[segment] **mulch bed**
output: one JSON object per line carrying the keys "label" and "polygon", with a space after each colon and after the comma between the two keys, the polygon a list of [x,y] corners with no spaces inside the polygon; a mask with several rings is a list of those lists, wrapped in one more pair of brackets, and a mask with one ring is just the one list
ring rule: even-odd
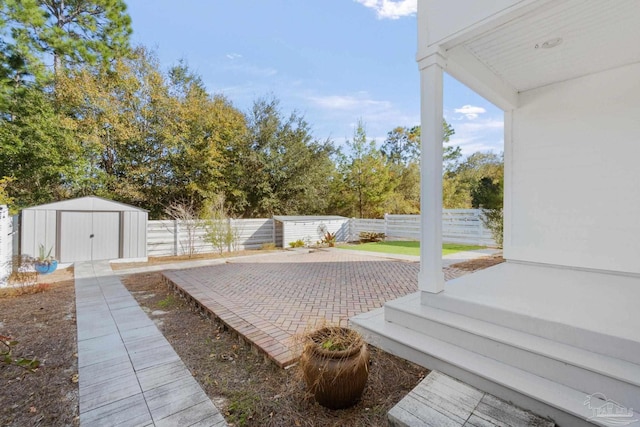
{"label": "mulch bed", "polygon": [[13,357],[37,358],[41,364],[34,373],[13,365],[6,365],[0,361],[0,426],[79,426],[78,411],[77,353],[74,281],[67,278],[73,274],[63,270],[55,276],[66,280],[48,284],[47,276],[41,276],[40,285],[27,289],[0,292],[0,335],[9,336],[18,342],[13,351]]}
{"label": "mulch bed", "polygon": [[370,375],[362,400],[355,406],[349,409],[335,411],[326,409],[316,403],[308,393],[297,368],[281,369],[261,355],[254,354],[234,333],[226,330],[224,326],[191,309],[188,304],[163,284],[159,273],[127,276],[123,281],[141,305],[150,315],[212,400],[225,416],[229,423],[238,426],[380,426],[387,425],[386,412],[401,399],[422,380],[429,370],[371,347]]}
{"label": "mulch bed", "polygon": [[504,262],[504,260],[501,253],[495,255],[484,257],[479,258],[454,264],[453,263],[450,267],[465,271],[474,271],[490,267]]}

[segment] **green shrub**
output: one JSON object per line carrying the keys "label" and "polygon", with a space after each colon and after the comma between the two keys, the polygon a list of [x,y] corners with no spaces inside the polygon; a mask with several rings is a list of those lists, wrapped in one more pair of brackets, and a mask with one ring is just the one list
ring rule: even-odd
{"label": "green shrub", "polygon": [[299,240],[292,242],[289,243],[290,247],[293,248],[298,248],[303,247],[305,246],[305,242],[303,240],[299,239]]}
{"label": "green shrub", "polygon": [[261,250],[275,250],[276,248],[276,247],[275,243],[271,242],[267,242],[269,243],[263,243],[261,246]]}
{"label": "green shrub", "polygon": [[487,227],[490,231],[493,239],[496,243],[499,248],[503,247],[503,209],[483,209],[480,218],[486,228]]}
{"label": "green shrub", "polygon": [[385,233],[365,232],[360,232],[359,235],[359,239],[361,243],[376,242],[382,241],[386,238]]}

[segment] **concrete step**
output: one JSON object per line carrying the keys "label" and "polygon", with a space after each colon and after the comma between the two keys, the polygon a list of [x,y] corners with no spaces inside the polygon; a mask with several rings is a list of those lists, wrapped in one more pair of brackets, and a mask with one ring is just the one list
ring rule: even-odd
{"label": "concrete step", "polygon": [[385,320],[418,332],[428,331],[429,336],[458,346],[465,349],[499,361],[589,394],[599,392],[627,407],[640,408],[640,365],[583,349],[498,325],[421,304],[419,294],[412,294],[390,302],[385,305]]}
{"label": "concrete step", "polygon": [[422,293],[422,304],[527,333],[640,365],[640,330],[637,326],[640,319],[637,302],[640,298],[640,278],[555,267],[507,262],[448,282],[446,291],[438,294]]}
{"label": "concrete step", "polygon": [[[534,374],[486,356],[471,351],[450,343],[393,323],[385,321],[384,308],[350,318],[351,325],[361,331],[369,343],[432,370],[441,371],[457,379],[546,418],[554,420],[558,425],[585,426],[597,425],[604,426],[610,425],[606,419],[595,417],[598,403],[607,404],[607,401],[596,401],[598,396],[592,396],[568,386]],[[640,414],[631,411],[631,418],[640,420]]]}

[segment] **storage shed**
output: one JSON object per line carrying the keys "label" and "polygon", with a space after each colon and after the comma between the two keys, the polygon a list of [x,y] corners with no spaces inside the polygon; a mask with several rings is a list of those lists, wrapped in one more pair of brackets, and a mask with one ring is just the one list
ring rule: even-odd
{"label": "storage shed", "polygon": [[338,216],[274,216],[275,228],[275,238],[276,246],[284,248],[289,247],[289,243],[301,240],[308,244],[315,244],[322,239],[326,232],[335,233],[337,242],[344,242],[349,240],[349,218]]}
{"label": "storage shed", "polygon": [[114,260],[141,261],[147,259],[147,227],[148,213],[143,209],[93,196],[79,198],[32,207],[22,210],[20,224],[20,254],[37,256],[41,244],[48,250],[52,247],[52,254],[62,263],[81,261],[104,260]]}

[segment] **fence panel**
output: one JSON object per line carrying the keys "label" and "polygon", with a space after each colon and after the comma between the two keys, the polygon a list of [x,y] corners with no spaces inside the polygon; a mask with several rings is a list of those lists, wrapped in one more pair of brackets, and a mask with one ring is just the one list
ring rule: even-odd
{"label": "fence panel", "polygon": [[[206,241],[207,227],[204,221],[194,221],[188,222],[184,221],[166,220],[159,221],[148,221],[147,244],[147,250],[148,256],[163,256],[184,255],[190,253],[209,253],[218,251],[212,244]],[[236,237],[233,247],[224,249],[225,251],[232,250],[257,249],[265,243],[270,243],[274,241],[273,219],[228,219],[229,223]]]}
{"label": "fence panel", "polygon": [[[490,232],[483,224],[480,218],[481,211],[477,209],[443,209],[442,228],[443,241],[447,243],[456,243],[477,245],[494,246],[495,244]],[[390,238],[420,240],[420,215],[400,215],[386,214],[384,220],[352,219],[351,224],[353,239],[356,240],[360,231],[383,232]]]}
{"label": "fence panel", "polygon": [[351,236],[349,240],[353,241],[357,241],[359,238],[359,233],[364,232],[385,233],[386,229],[384,219],[361,219],[353,218],[350,222],[350,236]]}
{"label": "fence panel", "polygon": [[[193,248],[194,253],[214,252],[218,250],[205,240],[206,230],[205,224],[190,224],[171,220],[169,221],[148,221],[147,250],[149,256],[183,255],[188,253],[189,247]],[[469,210],[443,210],[443,241],[449,243],[473,244],[490,246],[495,245],[489,230],[484,227],[480,218],[480,210],[471,209]],[[384,219],[351,219],[340,232],[349,235],[348,240],[358,240],[360,232],[369,232],[382,233],[391,238],[420,240],[420,215],[395,215],[387,214]],[[266,243],[274,243],[278,238],[282,240],[282,230],[275,230],[274,219],[235,219],[229,220],[237,236],[237,241],[233,248],[225,248],[229,250],[257,249]]]}

